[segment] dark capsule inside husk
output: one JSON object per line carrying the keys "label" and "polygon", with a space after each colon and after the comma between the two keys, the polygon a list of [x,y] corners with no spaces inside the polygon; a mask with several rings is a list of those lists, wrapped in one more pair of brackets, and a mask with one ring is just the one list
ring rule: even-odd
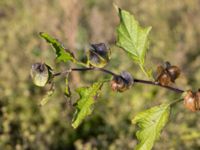
{"label": "dark capsule inside husk", "polygon": [[34,84],[38,86],[42,87],[46,85],[50,79],[51,75],[51,70],[52,70],[49,66],[44,63],[34,63],[31,68],[31,76]]}
{"label": "dark capsule inside husk", "polygon": [[127,72],[123,72],[119,75],[121,76],[114,76],[111,82],[111,87],[113,91],[123,92],[132,87],[132,86],[134,82],[134,81],[131,75]]}
{"label": "dark capsule inside husk", "polygon": [[89,59],[90,65],[101,68],[105,66],[108,62],[110,58],[109,59],[110,55],[110,49],[108,49],[104,43],[100,43],[98,44],[91,44],[91,49],[89,51]]}
{"label": "dark capsule inside husk", "polygon": [[91,46],[95,52],[101,56],[102,57],[107,57],[107,54],[109,49],[107,49],[106,45],[104,43],[101,43],[97,44],[91,44]]}

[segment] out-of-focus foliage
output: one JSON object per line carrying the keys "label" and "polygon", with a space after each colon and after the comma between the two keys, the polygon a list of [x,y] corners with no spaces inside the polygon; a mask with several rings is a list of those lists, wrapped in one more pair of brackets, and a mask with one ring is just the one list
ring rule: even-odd
{"label": "out-of-focus foliage", "polygon": [[[75,0],[0,0],[0,67],[1,71],[0,76],[0,149],[84,149],[109,149],[113,150],[132,149],[136,146],[135,126],[131,124],[131,120],[138,112],[155,105],[176,99],[178,95],[164,89],[159,89],[155,87],[138,85],[123,93],[116,93],[111,91],[109,86],[105,84],[101,97],[98,98],[98,104],[93,115],[88,118],[80,127],[75,130],[71,127],[72,111],[74,107],[70,106],[69,101],[64,95],[65,89],[65,78],[56,79],[55,88],[55,92],[50,101],[42,108],[38,104],[49,88],[43,88],[35,87],[30,78],[29,71],[32,63],[40,61],[48,64],[57,70],[63,70],[68,67],[54,64],[54,55],[47,44],[39,38],[38,33],[41,31],[47,32],[61,40],[68,48],[74,52],[77,58],[84,59],[83,54],[83,49],[87,49],[90,43],[95,43],[104,42],[109,44],[112,51],[112,58],[108,66],[110,70],[117,72],[125,70],[129,71],[136,77],[144,78],[144,76],[126,55],[123,51],[111,45],[115,42],[115,28],[119,22],[117,14],[112,5],[113,1],[120,7],[133,13],[136,18],[145,26],[151,25],[152,29],[150,37],[152,43],[149,48],[149,55],[147,56],[148,66],[154,66],[167,60],[183,69],[182,73],[176,84],[184,89],[191,88],[196,89],[200,87],[200,48],[199,44],[200,38],[200,7],[199,0],[165,0],[161,1],[151,0],[146,1],[138,0],[87,0],[83,1]],[[172,111],[170,120],[154,148],[155,150],[184,149],[199,149],[200,145],[200,122],[198,113],[191,113],[184,109],[183,105],[178,104]],[[69,77],[71,88],[85,85],[89,85],[102,76],[99,72],[89,72],[80,74],[76,73]],[[73,103],[75,103],[78,96],[76,93],[72,93],[74,96]]]}

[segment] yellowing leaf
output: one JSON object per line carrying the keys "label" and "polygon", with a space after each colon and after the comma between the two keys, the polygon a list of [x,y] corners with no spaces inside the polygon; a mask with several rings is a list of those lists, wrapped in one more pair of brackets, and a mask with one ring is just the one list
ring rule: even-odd
{"label": "yellowing leaf", "polygon": [[136,147],[136,150],[151,150],[156,139],[158,139],[162,130],[166,124],[169,118],[170,112],[170,105],[166,104],[164,104],[159,106],[153,107],[138,114],[135,117],[131,122],[138,125],[140,129],[136,134],[137,137],[140,142],[139,143]]}
{"label": "yellowing leaf", "polygon": [[80,97],[76,105],[76,110],[74,115],[72,124],[73,128],[77,128],[80,124],[87,116],[91,114],[93,109],[92,107],[95,102],[95,98],[98,94],[103,83],[104,82],[96,82],[90,87],[86,87],[78,88],[77,91],[79,93]]}

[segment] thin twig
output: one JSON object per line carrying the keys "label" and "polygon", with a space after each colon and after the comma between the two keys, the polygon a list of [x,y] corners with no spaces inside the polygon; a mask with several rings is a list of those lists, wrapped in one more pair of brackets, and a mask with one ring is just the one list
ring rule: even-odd
{"label": "thin twig", "polygon": [[73,71],[70,69],[62,72],[54,73],[52,76],[54,77],[62,75],[65,75]]}
{"label": "thin twig", "polygon": [[[123,79],[125,80],[122,76],[106,69],[93,67],[89,67],[91,68],[71,68],[71,69],[66,71],[60,72],[53,74],[53,77],[61,75],[66,75],[64,74],[69,73],[73,71],[99,71],[109,74],[113,76],[119,76]],[[134,82],[137,83],[146,84],[150,85],[157,86],[168,89],[169,90],[173,91],[177,93],[183,93],[184,91],[184,90],[177,88],[174,87],[161,85],[162,84],[152,81],[150,81],[138,79],[134,79]]]}
{"label": "thin twig", "polygon": [[150,85],[159,86],[163,88],[165,88],[176,92],[177,93],[182,93],[185,91],[178,88],[173,88],[175,87],[161,85],[161,84],[156,82],[144,80],[138,79],[134,79],[134,82],[137,83],[150,84]]}

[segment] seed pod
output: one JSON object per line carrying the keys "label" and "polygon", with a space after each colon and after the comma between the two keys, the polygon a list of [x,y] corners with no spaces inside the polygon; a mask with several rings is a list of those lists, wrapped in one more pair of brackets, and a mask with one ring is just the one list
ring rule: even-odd
{"label": "seed pod", "polygon": [[195,93],[190,90],[189,90],[185,93],[184,98],[184,104],[186,108],[193,112],[198,111],[200,110],[200,91],[199,91]]}
{"label": "seed pod", "polygon": [[132,84],[133,86],[134,81],[131,75],[127,72],[123,72],[119,75],[121,76],[114,76],[111,82],[111,87],[113,91],[123,92],[130,88],[131,88]]}
{"label": "seed pod", "polygon": [[175,80],[179,77],[180,73],[180,69],[176,66],[170,66],[172,65],[168,62],[164,62],[166,63],[162,66],[160,64],[157,68],[156,82],[160,83],[160,84],[165,86],[169,85],[173,82],[175,82]]}
{"label": "seed pod", "polygon": [[197,93],[196,91],[196,110],[198,110],[199,112],[200,108],[200,88]]}
{"label": "seed pod", "polygon": [[91,49],[89,51],[89,61],[90,65],[101,68],[105,66],[108,62],[110,58],[110,49],[108,49],[104,43],[100,43],[98,44],[91,44]]}
{"label": "seed pod", "polygon": [[124,77],[122,78],[126,80],[123,82],[125,82],[128,89],[132,87],[130,86],[132,86],[134,82],[133,78],[129,72],[125,72],[125,71],[121,73],[121,76]]}
{"label": "seed pod", "polygon": [[157,82],[164,86],[169,85],[171,81],[169,74],[168,74],[163,66],[159,65],[157,68],[157,72],[156,81]]}
{"label": "seed pod", "polygon": [[181,71],[180,70],[177,66],[169,66],[171,67],[167,68],[167,71],[171,78],[171,81],[174,82],[175,82],[175,81],[179,76]]}
{"label": "seed pod", "polygon": [[31,72],[31,76],[34,84],[41,87],[45,86],[50,79],[52,74],[51,71],[52,70],[49,66],[44,63],[36,63],[32,65]]}
{"label": "seed pod", "polygon": [[113,91],[123,92],[123,90],[125,86],[123,79],[119,76],[114,76],[110,84],[111,84],[111,87]]}
{"label": "seed pod", "polygon": [[188,91],[187,91],[184,97],[184,103],[185,107],[191,111],[195,112],[196,111],[195,106],[195,97],[194,93],[190,90]]}

